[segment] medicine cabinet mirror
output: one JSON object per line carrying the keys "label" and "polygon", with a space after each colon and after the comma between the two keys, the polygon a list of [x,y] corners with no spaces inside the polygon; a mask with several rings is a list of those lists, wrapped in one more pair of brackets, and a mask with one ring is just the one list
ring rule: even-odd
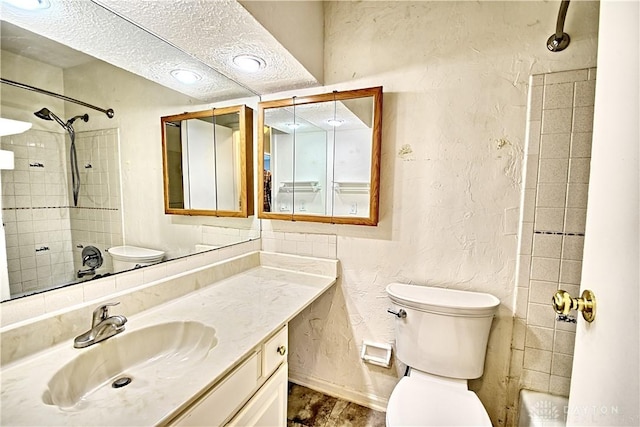
{"label": "medicine cabinet mirror", "polygon": [[173,115],[161,118],[162,132],[165,214],[196,215],[228,217],[246,217],[253,214],[253,164],[252,160],[253,124],[253,110],[245,105]]}
{"label": "medicine cabinet mirror", "polygon": [[382,103],[382,87],[371,88],[276,100],[259,103],[258,126],[260,188],[258,212],[260,218],[285,220],[364,225],[377,225],[378,220]]}

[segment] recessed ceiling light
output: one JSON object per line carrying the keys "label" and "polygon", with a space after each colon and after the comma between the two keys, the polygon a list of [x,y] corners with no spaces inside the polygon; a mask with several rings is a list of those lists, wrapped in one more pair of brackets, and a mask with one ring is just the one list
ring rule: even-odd
{"label": "recessed ceiling light", "polygon": [[342,125],[344,122],[344,120],[336,119],[331,119],[327,120],[327,122],[328,124],[334,127],[338,127]]}
{"label": "recessed ceiling light", "polygon": [[50,3],[49,0],[0,0],[4,3],[17,8],[24,10],[31,10],[46,9],[50,7]]}
{"label": "recessed ceiling light", "polygon": [[185,84],[192,84],[197,81],[201,80],[201,76],[197,73],[189,70],[181,69],[172,70],[170,74],[177,80]]}
{"label": "recessed ceiling light", "polygon": [[286,126],[290,129],[296,129],[300,127],[302,125],[299,123],[287,123]]}
{"label": "recessed ceiling light", "polygon": [[249,55],[239,55],[233,58],[233,62],[236,67],[246,72],[256,72],[265,67],[265,61],[257,56]]}

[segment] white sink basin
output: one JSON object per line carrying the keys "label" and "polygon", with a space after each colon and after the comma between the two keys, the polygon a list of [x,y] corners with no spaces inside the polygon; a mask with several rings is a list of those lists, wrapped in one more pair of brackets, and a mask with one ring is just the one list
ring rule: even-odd
{"label": "white sink basin", "polygon": [[[176,380],[208,355],[209,351],[215,347],[218,341],[215,335],[215,329],[198,322],[170,322],[155,325],[133,331],[128,331],[87,348],[78,350],[78,355],[56,372],[50,380],[42,398],[45,404],[57,406],[68,411],[80,410],[102,401],[107,402],[126,395],[129,390],[149,386],[151,382]],[[120,388],[114,388],[112,384],[123,377],[131,379],[130,383]],[[153,393],[151,386],[148,393]]]}

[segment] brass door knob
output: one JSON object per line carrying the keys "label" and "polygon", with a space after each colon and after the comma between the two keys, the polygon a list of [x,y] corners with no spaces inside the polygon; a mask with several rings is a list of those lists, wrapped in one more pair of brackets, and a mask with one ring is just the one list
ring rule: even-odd
{"label": "brass door knob", "polygon": [[595,296],[590,290],[585,290],[580,298],[574,298],[567,292],[563,290],[559,290],[552,296],[552,304],[557,314],[566,315],[572,310],[576,310],[582,312],[583,317],[587,322],[591,322],[594,320],[595,316],[596,303]]}
{"label": "brass door knob", "polygon": [[280,346],[276,348],[279,355],[284,356],[286,353],[286,346]]}

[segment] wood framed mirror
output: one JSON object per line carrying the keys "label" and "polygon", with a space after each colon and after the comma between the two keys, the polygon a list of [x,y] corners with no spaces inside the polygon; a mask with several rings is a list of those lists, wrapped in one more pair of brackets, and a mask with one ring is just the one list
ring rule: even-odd
{"label": "wood framed mirror", "polygon": [[378,225],[382,117],[382,87],[369,88],[268,101],[259,103],[258,120],[258,165],[260,177],[259,181],[258,214],[260,218],[269,219],[362,225]]}
{"label": "wood framed mirror", "polygon": [[241,105],[161,117],[163,155],[164,198],[166,214],[230,217],[247,217],[253,214],[253,110],[245,105]]}

